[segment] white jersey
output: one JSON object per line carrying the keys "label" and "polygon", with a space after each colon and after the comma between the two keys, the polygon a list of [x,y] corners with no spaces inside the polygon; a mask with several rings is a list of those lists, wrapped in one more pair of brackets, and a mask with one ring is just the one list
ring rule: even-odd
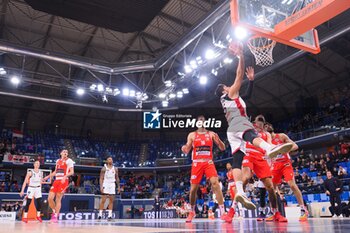
{"label": "white jersey", "polygon": [[233,121],[232,120],[238,117],[240,118],[243,117],[247,118],[246,107],[246,105],[244,101],[241,97],[238,97],[234,99],[229,98],[227,94],[225,94],[221,96],[220,100],[225,113],[226,118],[229,124]]}
{"label": "white jersey", "polygon": [[116,175],[115,167],[113,166],[110,170],[106,164],[104,165],[106,170],[105,169],[104,179],[104,183],[115,183],[116,181],[115,175]]}
{"label": "white jersey", "polygon": [[32,169],[28,171],[32,172],[31,173],[31,177],[30,177],[28,186],[33,187],[37,187],[41,186],[41,182],[43,178],[43,175],[41,170],[40,170],[37,172],[34,171],[34,169]]}

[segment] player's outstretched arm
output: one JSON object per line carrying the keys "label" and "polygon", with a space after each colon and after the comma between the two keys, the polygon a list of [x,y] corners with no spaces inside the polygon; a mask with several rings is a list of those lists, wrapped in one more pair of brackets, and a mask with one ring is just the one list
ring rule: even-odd
{"label": "player's outstretched arm", "polygon": [[248,86],[244,94],[242,95],[241,96],[242,99],[247,100],[251,98],[253,90],[254,85],[255,75],[254,68],[250,66],[246,68],[246,73],[245,73],[249,81],[248,84]]}
{"label": "player's outstretched arm", "polygon": [[32,174],[30,171],[28,171],[24,180],[23,185],[22,183],[22,188],[20,193],[20,197],[23,197],[24,195],[24,190],[29,182],[29,180]]}
{"label": "player's outstretched arm", "polygon": [[45,181],[46,181],[50,178],[51,179],[56,176],[57,167],[57,165],[54,171],[54,172],[51,173],[42,179]]}
{"label": "player's outstretched arm", "polygon": [[243,47],[242,43],[239,43],[239,44],[231,46],[230,49],[234,54],[236,54],[239,60],[237,69],[236,73],[236,77],[234,82],[232,86],[230,87],[228,95],[231,99],[236,98],[238,97],[241,86],[243,81],[244,73],[245,62],[244,60]]}
{"label": "player's outstretched arm", "polygon": [[118,193],[120,193],[120,183],[118,168],[115,168],[115,178],[116,180]]}
{"label": "player's outstretched arm", "polygon": [[187,141],[185,145],[183,145],[181,149],[184,154],[188,154],[192,148],[193,140],[193,132],[192,132],[188,135],[187,140]]}
{"label": "player's outstretched arm", "polygon": [[292,143],[293,145],[291,151],[294,151],[298,150],[299,146],[298,148],[298,145],[285,134],[280,134],[282,135],[282,139],[284,143]]}

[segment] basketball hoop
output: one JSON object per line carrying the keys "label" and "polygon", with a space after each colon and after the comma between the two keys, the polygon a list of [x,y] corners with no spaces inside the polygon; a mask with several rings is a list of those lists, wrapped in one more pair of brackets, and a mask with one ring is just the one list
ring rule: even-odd
{"label": "basketball hoop", "polygon": [[250,50],[254,56],[255,57],[256,65],[262,66],[263,67],[271,65],[274,63],[273,56],[273,50],[277,42],[269,38],[258,36],[254,36],[249,39],[247,44]]}

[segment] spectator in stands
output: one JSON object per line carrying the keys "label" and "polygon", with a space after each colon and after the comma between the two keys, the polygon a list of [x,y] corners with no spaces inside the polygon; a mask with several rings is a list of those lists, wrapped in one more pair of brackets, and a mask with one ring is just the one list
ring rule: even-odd
{"label": "spectator in stands", "polygon": [[334,167],[334,162],[332,161],[330,156],[327,156],[326,160],[326,164],[327,170],[332,171]]}
{"label": "spectator in stands", "polygon": [[346,176],[347,178],[347,169],[341,166],[339,166],[338,174],[338,178],[341,179],[345,178]]}
{"label": "spectator in stands", "polygon": [[342,217],[342,215],[340,211],[341,201],[342,185],[342,181],[341,181],[337,178],[333,177],[331,171],[327,171],[327,178],[324,183],[327,195],[330,196],[330,201],[331,205],[330,210],[333,216],[338,215],[336,216]]}
{"label": "spectator in stands", "polygon": [[296,183],[302,183],[302,177],[299,172],[300,171],[296,171],[295,173],[295,177]]}
{"label": "spectator in stands", "polygon": [[208,218],[208,212],[209,208],[207,204],[205,202],[202,207],[202,211],[200,212],[200,216],[203,218]]}

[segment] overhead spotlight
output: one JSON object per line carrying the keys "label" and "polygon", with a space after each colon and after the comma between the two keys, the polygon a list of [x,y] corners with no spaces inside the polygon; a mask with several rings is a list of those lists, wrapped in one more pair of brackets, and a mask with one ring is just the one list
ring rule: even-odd
{"label": "overhead spotlight", "polygon": [[227,57],[222,61],[226,64],[229,64],[233,62],[233,59],[232,59],[228,57]]}
{"label": "overhead spotlight", "polygon": [[209,60],[213,59],[214,57],[215,59],[215,53],[212,49],[208,49],[205,54],[205,58]]}
{"label": "overhead spotlight", "polygon": [[120,90],[117,88],[116,87],[113,91],[113,95],[115,96],[120,94]]}
{"label": "overhead spotlight", "polygon": [[129,95],[131,97],[135,97],[136,94],[134,90],[130,90]]}
{"label": "overhead spotlight", "polygon": [[142,93],[138,91],[137,93],[136,91],[136,96],[137,98],[142,97]]}
{"label": "overhead spotlight", "polygon": [[165,86],[167,87],[171,87],[172,85],[172,84],[171,80],[168,80],[164,82]]}
{"label": "overhead spotlight", "polygon": [[232,42],[232,38],[230,34],[229,33],[226,37],[226,39],[228,42]]}
{"label": "overhead spotlight", "polygon": [[162,101],[162,106],[164,107],[168,107],[169,102],[166,100],[164,101]]}
{"label": "overhead spotlight", "polygon": [[81,88],[78,88],[76,91],[76,93],[80,96],[82,96],[85,92],[85,90]]}
{"label": "overhead spotlight", "polygon": [[107,94],[112,94],[113,92],[112,88],[108,87],[107,86],[105,90]]}
{"label": "overhead spotlight", "polygon": [[1,67],[0,70],[0,75],[6,75],[7,73],[5,69]]}
{"label": "overhead spotlight", "polygon": [[148,99],[149,97],[145,92],[142,96],[142,100],[144,101]]}
{"label": "overhead spotlight", "polygon": [[198,68],[197,62],[195,60],[191,60],[190,63],[191,68],[196,69]]}
{"label": "overhead spotlight", "polygon": [[182,92],[185,94],[188,94],[189,92],[188,88],[184,88],[183,90],[182,88]]}
{"label": "overhead spotlight", "polygon": [[159,99],[160,98],[164,99],[166,96],[166,94],[164,93],[160,93],[159,95]]}
{"label": "overhead spotlight", "polygon": [[182,98],[183,96],[183,92],[182,91],[178,91],[177,94],[177,98]]}
{"label": "overhead spotlight", "polygon": [[130,92],[128,88],[124,88],[122,92],[123,95],[125,96],[129,96],[129,92]]}
{"label": "overhead spotlight", "polygon": [[169,96],[170,99],[172,99],[176,97],[177,96],[173,93],[170,93]]}
{"label": "overhead spotlight", "polygon": [[102,96],[102,100],[104,103],[108,103],[108,100],[106,95],[104,95]]}
{"label": "overhead spotlight", "polygon": [[200,56],[199,55],[196,59],[196,60],[199,65],[203,63],[202,57]]}
{"label": "overhead spotlight", "polygon": [[218,74],[218,70],[216,69],[212,69],[211,72],[214,76],[217,76]]}
{"label": "overhead spotlight", "polygon": [[234,31],[235,36],[238,40],[242,40],[246,38],[248,34],[247,30],[245,28],[238,26],[237,26]]}
{"label": "overhead spotlight", "polygon": [[181,72],[178,72],[178,75],[181,76],[185,76],[185,74]]}
{"label": "overhead spotlight", "polygon": [[95,91],[95,90],[97,86],[96,84],[93,84],[89,87],[91,91]]}
{"label": "overhead spotlight", "polygon": [[205,75],[201,76],[200,75],[199,81],[201,85],[205,85],[207,82],[207,76],[203,76]]}
{"label": "overhead spotlight", "polygon": [[103,92],[104,90],[104,86],[102,84],[98,84],[97,87],[98,92]]}
{"label": "overhead spotlight", "polygon": [[191,67],[189,65],[185,65],[184,68],[185,73],[191,73],[193,71]]}
{"label": "overhead spotlight", "polygon": [[20,83],[20,78],[17,76],[12,76],[10,80],[12,84],[17,85]]}

